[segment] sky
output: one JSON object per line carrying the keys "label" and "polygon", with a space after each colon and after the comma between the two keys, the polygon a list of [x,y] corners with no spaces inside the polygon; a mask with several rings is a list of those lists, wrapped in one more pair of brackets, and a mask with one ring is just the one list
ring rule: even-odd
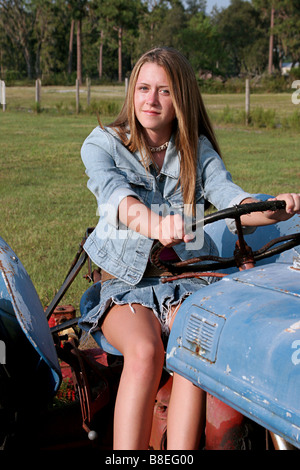
{"label": "sky", "polygon": [[215,5],[220,9],[223,8],[227,8],[230,4],[230,0],[206,0],[206,11],[209,15],[212,9]]}

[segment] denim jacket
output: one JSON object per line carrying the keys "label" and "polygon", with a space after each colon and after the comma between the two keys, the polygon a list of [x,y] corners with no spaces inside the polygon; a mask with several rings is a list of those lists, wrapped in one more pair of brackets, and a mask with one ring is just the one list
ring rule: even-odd
{"label": "denim jacket", "polygon": [[[121,225],[118,219],[118,207],[123,198],[131,195],[137,198],[154,211],[165,215],[176,212],[182,212],[184,205],[179,182],[180,160],[173,137],[168,146],[161,171],[157,174],[154,167],[150,163],[150,172],[145,169],[139,152],[131,153],[123,144],[115,132],[111,128],[102,129],[98,127],[92,131],[83,144],[81,152],[87,175],[89,179],[87,185],[96,198],[99,212],[99,221],[95,229],[85,242],[84,249],[95,264],[112,275],[132,285],[137,284],[141,279],[146,268],[153,240]],[[204,207],[204,199],[209,201],[219,210],[239,203],[244,199],[252,196],[233,183],[230,173],[226,170],[222,161],[206,137],[202,136],[199,138],[196,189],[197,210]],[[173,247],[180,259],[184,260],[193,257],[215,253],[213,241],[200,229],[202,238],[199,244],[199,237],[186,244],[182,242]]]}

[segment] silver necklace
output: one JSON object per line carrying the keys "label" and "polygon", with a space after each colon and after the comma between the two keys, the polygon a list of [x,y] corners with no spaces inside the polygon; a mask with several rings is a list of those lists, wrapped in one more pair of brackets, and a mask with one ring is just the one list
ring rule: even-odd
{"label": "silver necklace", "polygon": [[166,142],[160,146],[158,147],[151,147],[150,145],[149,149],[150,147],[150,152],[153,153],[157,153],[166,149],[167,149],[169,143],[168,141]]}

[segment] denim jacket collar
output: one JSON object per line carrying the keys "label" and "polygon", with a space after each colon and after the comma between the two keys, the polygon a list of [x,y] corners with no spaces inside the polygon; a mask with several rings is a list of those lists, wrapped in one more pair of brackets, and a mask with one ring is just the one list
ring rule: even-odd
{"label": "denim jacket collar", "polygon": [[[180,154],[177,153],[175,142],[175,137],[172,133],[166,152],[162,168],[159,173],[172,178],[178,179],[180,174]],[[104,129],[107,131],[120,141],[120,139],[115,130],[111,128]],[[143,164],[143,160],[141,154],[137,150],[136,155],[140,162]],[[153,162],[150,159],[145,163],[153,166]]]}
{"label": "denim jacket collar", "polygon": [[162,167],[160,173],[165,175],[166,176],[171,177],[177,179],[179,178],[180,170],[180,155],[178,159],[178,157],[177,148],[176,150],[174,135],[172,135],[168,146]]}

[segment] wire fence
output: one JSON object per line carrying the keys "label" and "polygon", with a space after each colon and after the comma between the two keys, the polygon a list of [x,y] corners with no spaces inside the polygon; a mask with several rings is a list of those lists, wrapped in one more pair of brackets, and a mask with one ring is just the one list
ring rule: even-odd
{"label": "wire fence", "polygon": [[34,87],[6,86],[5,81],[0,80],[0,103],[3,111],[9,110],[24,110],[40,112],[54,109],[61,112],[68,110],[74,112],[79,113],[84,110],[89,110],[94,111],[101,105],[101,101],[106,103],[106,108],[111,108],[111,113],[114,114],[118,110],[126,95],[128,86],[128,79],[125,80],[125,85],[92,86],[91,80],[88,78],[85,84],[80,86],[77,79],[74,86],[42,86],[41,80],[37,79]]}

